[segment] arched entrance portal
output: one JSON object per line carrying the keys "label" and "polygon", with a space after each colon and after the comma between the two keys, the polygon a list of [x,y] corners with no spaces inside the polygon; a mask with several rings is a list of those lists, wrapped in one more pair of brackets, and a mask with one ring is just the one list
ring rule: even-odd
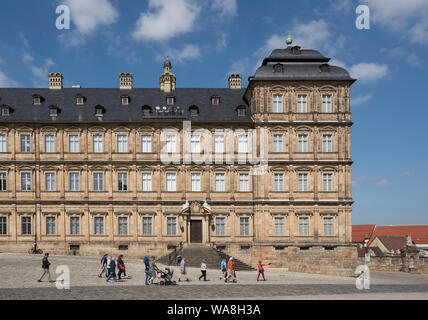
{"label": "arched entrance portal", "polygon": [[187,201],[183,206],[181,212],[186,225],[186,242],[196,244],[205,244],[210,242],[209,226],[211,217],[211,209],[207,202],[197,201],[193,201],[191,202]]}

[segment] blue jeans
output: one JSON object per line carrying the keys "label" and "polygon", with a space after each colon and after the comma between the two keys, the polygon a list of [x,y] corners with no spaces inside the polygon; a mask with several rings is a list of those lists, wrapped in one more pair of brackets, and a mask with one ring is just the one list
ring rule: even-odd
{"label": "blue jeans", "polygon": [[151,275],[149,270],[145,270],[145,276],[146,274],[145,283],[148,284],[150,279],[151,279]]}
{"label": "blue jeans", "polygon": [[109,281],[113,276],[114,281],[117,282],[117,280],[115,270],[112,270],[108,276],[106,280]]}

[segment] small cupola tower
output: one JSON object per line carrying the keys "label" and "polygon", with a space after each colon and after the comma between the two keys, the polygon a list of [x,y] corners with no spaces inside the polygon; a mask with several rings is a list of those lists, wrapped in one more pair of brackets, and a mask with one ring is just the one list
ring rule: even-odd
{"label": "small cupola tower", "polygon": [[63,87],[63,77],[62,73],[56,72],[51,72],[53,73],[49,73],[49,89],[54,90],[62,89]]}
{"label": "small cupola tower", "polygon": [[176,88],[176,79],[175,75],[171,72],[172,68],[172,64],[171,63],[167,56],[167,58],[164,63],[164,71],[162,75],[160,77],[160,89],[163,91],[167,93],[175,90]]}

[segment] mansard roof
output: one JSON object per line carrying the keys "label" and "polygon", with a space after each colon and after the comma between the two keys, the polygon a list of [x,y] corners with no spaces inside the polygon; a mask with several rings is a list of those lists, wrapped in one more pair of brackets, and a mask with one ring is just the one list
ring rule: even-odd
{"label": "mansard roof", "polygon": [[[245,89],[208,88],[180,88],[168,93],[156,88],[135,88],[131,90],[121,90],[117,88],[66,88],[59,90],[52,90],[45,88],[0,88],[0,103],[8,105],[14,108],[15,112],[7,117],[0,117],[0,123],[97,123],[101,121],[107,123],[135,122],[140,123],[167,122],[181,122],[188,119],[193,122],[218,123],[224,122],[251,123],[251,113],[247,111],[247,116],[239,118],[235,108],[242,105],[249,107],[243,98]],[[49,114],[49,108],[52,104],[61,109],[61,113],[54,120]],[[95,108],[98,104],[103,106],[105,111],[101,120],[95,116]],[[190,117],[189,107],[193,105],[197,106],[199,110],[199,116]],[[76,105],[75,101],[76,93],[85,96],[85,103],[81,105]],[[43,96],[44,100],[40,105],[33,105],[33,95]],[[125,94],[131,98],[129,105],[121,105],[121,97]],[[171,106],[166,104],[166,96],[175,96],[175,104]],[[212,105],[211,96],[221,96],[220,105]],[[151,115],[143,115],[142,106],[150,106],[152,110]]]}

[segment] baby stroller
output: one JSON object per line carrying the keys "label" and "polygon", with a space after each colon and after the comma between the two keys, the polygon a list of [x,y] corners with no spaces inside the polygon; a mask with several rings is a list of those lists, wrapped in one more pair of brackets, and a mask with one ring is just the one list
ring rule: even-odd
{"label": "baby stroller", "polygon": [[172,280],[173,276],[173,269],[172,271],[169,267],[165,268],[165,272],[159,270],[158,274],[158,278],[161,279],[159,283],[161,285],[166,285],[164,286],[172,285],[176,285],[176,281],[174,281]]}

